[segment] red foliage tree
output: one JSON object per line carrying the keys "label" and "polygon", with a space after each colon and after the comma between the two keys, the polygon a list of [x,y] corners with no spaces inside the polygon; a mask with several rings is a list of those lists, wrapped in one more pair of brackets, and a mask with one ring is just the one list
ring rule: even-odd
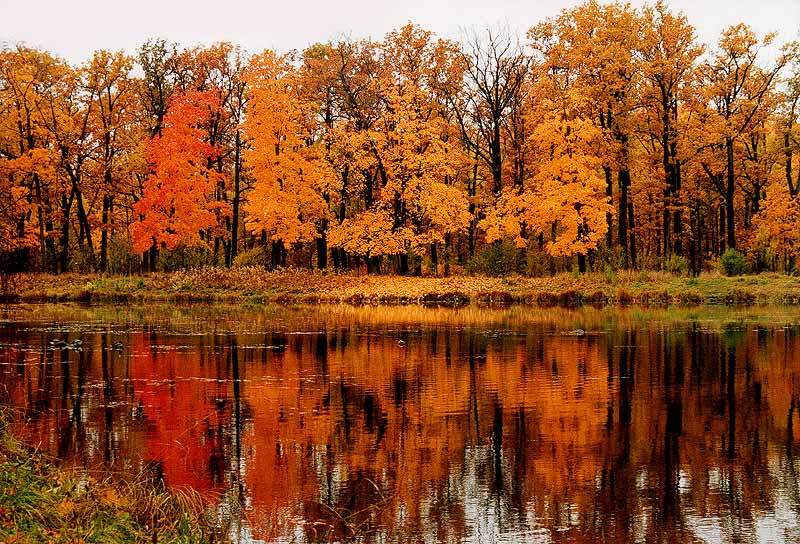
{"label": "red foliage tree", "polygon": [[179,95],[174,99],[166,116],[162,135],[154,137],[147,145],[146,155],[151,172],[144,184],[143,196],[133,207],[141,218],[131,226],[134,250],[145,251],[151,247],[174,249],[180,246],[192,246],[203,245],[203,231],[214,226],[219,215],[227,212],[228,205],[212,198],[220,174],[209,167],[218,152],[217,147],[207,142],[204,137],[207,132],[203,127],[218,108],[218,99],[210,92],[199,92],[191,91]]}

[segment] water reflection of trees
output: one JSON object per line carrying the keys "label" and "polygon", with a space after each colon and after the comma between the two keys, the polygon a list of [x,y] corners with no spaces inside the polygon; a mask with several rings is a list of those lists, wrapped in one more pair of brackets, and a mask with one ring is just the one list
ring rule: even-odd
{"label": "water reflection of trees", "polygon": [[[746,319],[674,319],[664,313],[611,316],[607,313],[534,312],[474,310],[467,312],[395,308],[335,310],[315,316],[300,312],[285,316],[172,313],[154,320],[124,314],[125,329],[103,314],[94,317],[95,326],[65,335],[84,338],[83,351],[39,349],[61,333],[9,323],[0,334],[14,344],[1,349],[2,382],[12,403],[25,407],[29,420],[23,430],[44,448],[80,466],[126,471],[148,470],[171,485],[191,485],[242,507],[246,522],[241,529],[267,539],[295,532],[300,525],[308,538],[346,539],[358,534],[424,541],[497,538],[580,542],[691,541],[710,537],[725,541],[756,539],[767,530],[777,531],[778,539],[796,539],[800,504],[796,428],[800,421],[800,329]],[[127,346],[121,354],[110,347],[122,338]],[[584,336],[565,334],[579,326],[590,332]]]}

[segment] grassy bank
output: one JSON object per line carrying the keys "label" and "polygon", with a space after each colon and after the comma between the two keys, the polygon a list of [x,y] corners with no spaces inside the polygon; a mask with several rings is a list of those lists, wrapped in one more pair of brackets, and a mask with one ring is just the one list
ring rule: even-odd
{"label": "grassy bank", "polygon": [[199,543],[220,541],[217,531],[207,519],[201,499],[190,493],[172,493],[159,489],[150,482],[123,482],[99,481],[59,467],[45,456],[28,448],[7,432],[4,415],[0,413],[0,479],[0,543],[72,543],[76,542],[129,543],[151,542],[156,543]]}
{"label": "grassy bank", "polygon": [[663,272],[621,272],[613,274],[559,275],[544,278],[459,276],[443,278],[340,274],[326,274],[295,270],[270,272],[260,268],[244,268],[232,269],[207,268],[194,270],[124,277],[70,274],[58,275],[17,275],[6,278],[5,301],[46,302],[76,301],[81,302],[193,302],[262,303],[439,304],[445,305],[522,303],[544,306],[574,306],[583,304],[614,305],[640,304],[644,305],[757,304],[800,304],[800,278],[770,273],[750,276],[728,277],[715,273],[704,274],[696,278],[682,277]]}

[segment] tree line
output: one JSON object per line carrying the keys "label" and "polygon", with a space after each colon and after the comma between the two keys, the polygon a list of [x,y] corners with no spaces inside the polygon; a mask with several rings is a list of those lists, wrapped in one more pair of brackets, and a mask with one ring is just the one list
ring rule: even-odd
{"label": "tree line", "polygon": [[690,22],[661,1],[641,8],[589,1],[532,26],[523,38],[501,29],[477,31],[455,43],[410,23],[380,39],[317,43],[300,52],[251,54],[228,42],[188,48],[154,38],[134,53],[100,51],[77,67],[46,51],[21,44],[0,49],[0,256],[5,271],[92,271],[126,273],[206,265],[296,266],[405,273],[448,274],[454,271],[552,273],[565,270],[641,268],[698,273],[735,251],[752,269],[793,271],[800,244],[800,47],[796,41],[775,46],[776,35],[757,36],[745,23],[726,28],[714,46],[701,45]]}

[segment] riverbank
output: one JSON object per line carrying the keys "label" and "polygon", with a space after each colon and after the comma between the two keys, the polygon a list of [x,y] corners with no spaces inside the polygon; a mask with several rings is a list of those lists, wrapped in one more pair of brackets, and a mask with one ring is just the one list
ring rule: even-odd
{"label": "riverbank", "polygon": [[433,304],[455,306],[470,304],[526,304],[544,306],[617,305],[800,304],[800,278],[772,273],[733,277],[728,277],[715,273],[705,273],[695,278],[677,276],[664,272],[631,271],[608,274],[564,274],[541,278],[514,276],[502,278],[474,276],[455,276],[444,278],[324,273],[296,270],[270,272],[260,268],[206,268],[194,270],[133,276],[113,276],[89,274],[23,274],[6,277],[2,298],[8,302],[198,302],[301,304],[328,303],[373,304]]}
{"label": "riverbank", "polygon": [[159,542],[208,543],[222,540],[218,532],[206,515],[203,503],[194,492],[172,493],[159,488],[151,482],[143,481],[134,482],[102,481],[59,467],[49,458],[23,444],[8,432],[4,414],[0,413],[0,469],[0,543],[79,542],[112,542],[116,543]]}

